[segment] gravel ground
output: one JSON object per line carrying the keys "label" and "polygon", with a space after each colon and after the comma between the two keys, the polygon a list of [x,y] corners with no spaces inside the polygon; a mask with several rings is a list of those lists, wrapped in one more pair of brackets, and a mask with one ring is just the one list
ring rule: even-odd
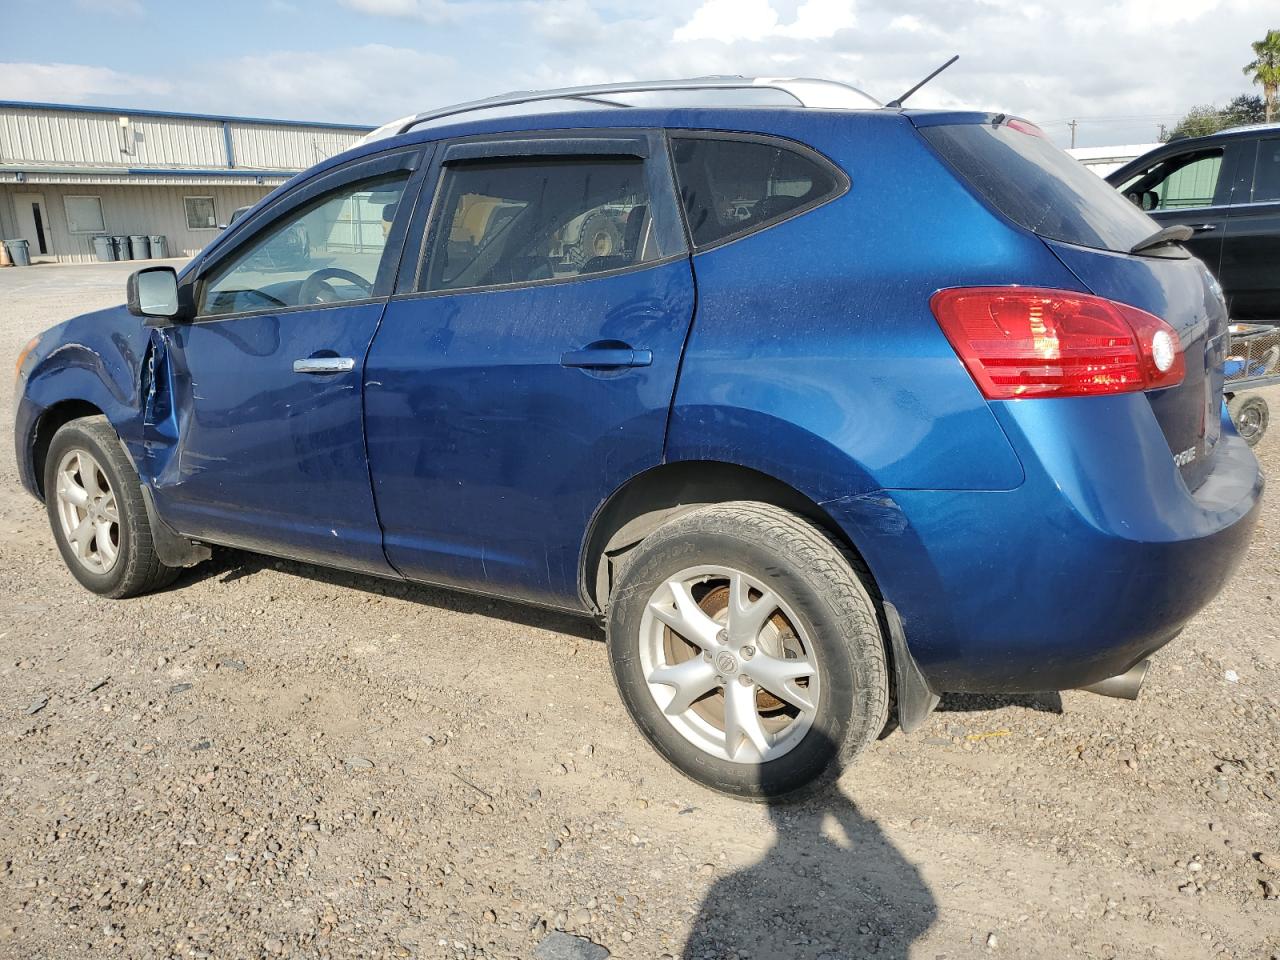
{"label": "gravel ground", "polygon": [[[887,736],[841,778],[838,791],[797,806],[748,806],[704,792],[668,769],[634,732],[613,691],[601,638],[591,624],[512,605],[223,550],[162,594],[117,603],[92,598],[63,570],[40,506],[19,489],[7,439],[0,451],[0,957],[590,957],[589,939],[621,958],[1124,958],[1273,957],[1280,954],[1280,555],[1280,506],[1273,490],[1248,559],[1222,596],[1158,657],[1143,697],[1136,705],[1076,692],[1012,698],[949,697],[922,732]],[[70,314],[121,300],[125,265],[0,269],[0,356],[11,357],[32,334]],[[1280,465],[1280,426],[1257,449],[1272,476]],[[0,423],[12,422],[10,390],[0,388]],[[556,928],[587,939],[543,942]]]}

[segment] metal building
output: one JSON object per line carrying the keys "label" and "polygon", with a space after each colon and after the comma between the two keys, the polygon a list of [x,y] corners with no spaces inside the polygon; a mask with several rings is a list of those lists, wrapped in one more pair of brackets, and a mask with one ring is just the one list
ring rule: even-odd
{"label": "metal building", "polygon": [[227,223],[233,210],[254,202],[299,171],[352,146],[370,127],[102,107],[0,101],[0,239],[26,238],[31,259],[81,263],[95,259],[94,236],[164,236],[169,257],[193,256]]}
{"label": "metal building", "polygon": [[1065,151],[1101,177],[1104,177],[1135,158],[1161,146],[1161,142],[1129,145],[1072,148]]}

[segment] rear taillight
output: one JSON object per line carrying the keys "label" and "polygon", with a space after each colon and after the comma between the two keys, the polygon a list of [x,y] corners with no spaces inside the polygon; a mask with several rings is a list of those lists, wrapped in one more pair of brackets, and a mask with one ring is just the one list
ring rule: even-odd
{"label": "rear taillight", "polygon": [[987,399],[1084,396],[1144,391],[1180,384],[1186,371],[1183,350],[1177,332],[1162,319],[1137,308],[1095,296],[1059,290],[1017,287],[972,287],[941,290],[932,297],[931,306],[939,325]]}

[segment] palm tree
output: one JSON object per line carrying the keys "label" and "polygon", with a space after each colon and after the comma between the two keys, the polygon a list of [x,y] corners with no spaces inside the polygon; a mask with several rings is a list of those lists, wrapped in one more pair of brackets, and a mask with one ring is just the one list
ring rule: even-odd
{"label": "palm tree", "polygon": [[1243,74],[1252,77],[1254,83],[1263,87],[1267,123],[1276,117],[1277,93],[1280,88],[1280,30],[1270,29],[1264,39],[1251,44],[1256,59],[1243,68]]}

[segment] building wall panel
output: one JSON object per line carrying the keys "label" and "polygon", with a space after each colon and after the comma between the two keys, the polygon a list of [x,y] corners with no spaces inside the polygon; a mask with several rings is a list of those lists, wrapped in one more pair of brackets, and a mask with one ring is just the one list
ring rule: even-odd
{"label": "building wall panel", "polygon": [[[126,109],[112,114],[0,106],[0,163],[11,164],[141,167],[216,168],[228,166],[223,122],[215,119],[130,116]],[[301,170],[351,147],[364,130],[228,120],[237,168]],[[122,130],[119,117],[129,117],[128,127]]]}
{"label": "building wall panel", "polygon": [[364,133],[317,128],[231,123],[236,166],[254,169],[279,169],[302,170],[352,147]]}
{"label": "building wall panel", "polygon": [[30,192],[43,195],[51,257],[66,262],[93,261],[93,234],[71,234],[64,204],[67,196],[99,196],[107,234],[164,234],[173,256],[194,256],[218,231],[190,228],[186,224],[184,197],[213,196],[217,223],[226,223],[234,209],[255,202],[293,174],[350,148],[367,130],[363,128],[177,114],[134,113],[125,110],[0,103],[0,239],[17,238],[19,227],[13,195]]}
{"label": "building wall panel", "polygon": [[189,230],[186,223],[184,198],[190,196],[213,196],[218,223],[226,223],[234,209],[254,203],[269,192],[271,188],[259,186],[224,186],[200,187],[131,185],[127,186],[0,184],[0,211],[5,211],[4,220],[12,220],[12,194],[17,193],[41,193],[50,225],[51,257],[61,262],[91,262],[95,260],[92,234],[73,234],[69,231],[65,205],[65,196],[100,196],[107,233],[114,235],[166,235],[170,256],[192,257],[218,234],[218,230]]}

